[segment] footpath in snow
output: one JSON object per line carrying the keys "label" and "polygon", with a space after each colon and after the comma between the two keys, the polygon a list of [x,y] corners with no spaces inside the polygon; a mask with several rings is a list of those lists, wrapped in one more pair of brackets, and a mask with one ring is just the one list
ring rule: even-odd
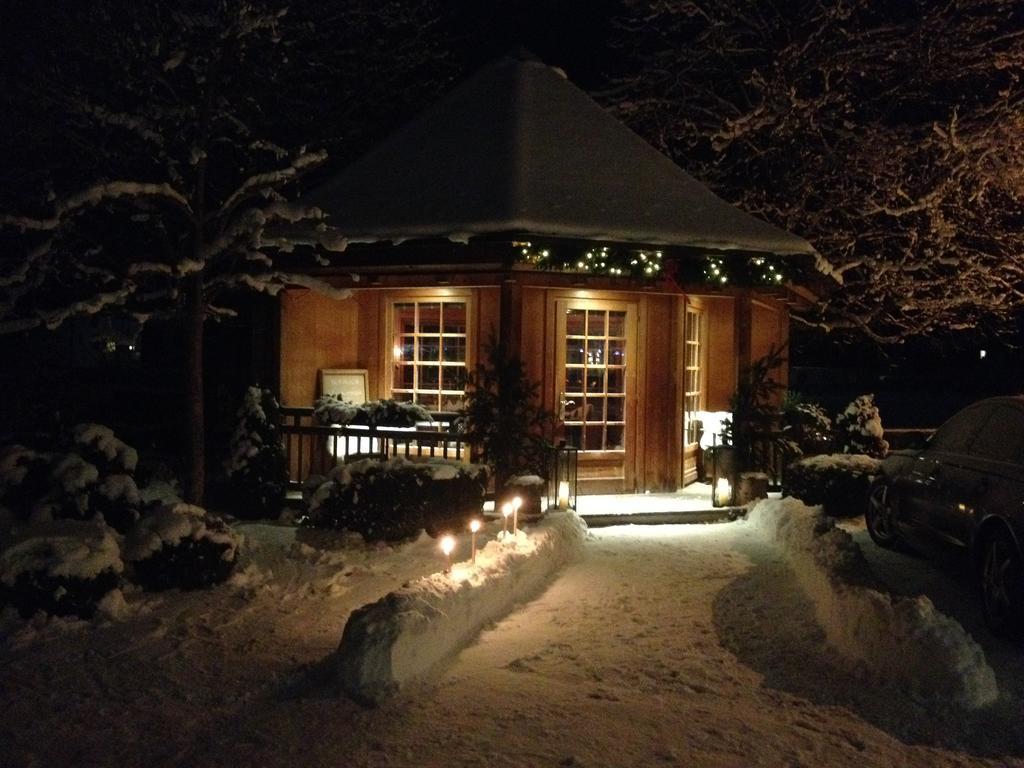
{"label": "footpath in snow", "polygon": [[[243,526],[245,565],[229,584],[204,593],[129,594],[120,615],[87,622],[37,622],[8,636],[0,669],[8,705],[0,732],[9,765],[256,765],[267,766],[810,765],[889,766],[1003,765],[1024,759],[1024,739],[1019,734],[1020,701],[1001,692],[992,704],[935,697],[936,687],[886,679],[888,672],[844,650],[829,611],[854,611],[858,598],[832,603],[802,586],[823,562],[814,537],[823,532],[827,543],[842,539],[817,523],[809,528],[778,513],[759,521],[761,509],[749,521],[716,525],[619,527],[590,532],[580,557],[566,566],[543,593],[471,639],[465,650],[372,709],[361,707],[338,686],[336,650],[350,612],[406,585],[437,583],[441,562],[435,542],[425,537],[394,548],[367,548],[352,540],[275,526]],[[985,691],[985,665],[963,666],[965,682],[959,691]],[[465,558],[469,535],[458,543]]]}

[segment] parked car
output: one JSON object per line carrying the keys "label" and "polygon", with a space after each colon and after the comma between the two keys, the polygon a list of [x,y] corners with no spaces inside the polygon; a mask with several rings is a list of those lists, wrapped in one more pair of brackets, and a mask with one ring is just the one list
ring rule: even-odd
{"label": "parked car", "polygon": [[871,487],[865,518],[870,537],[882,547],[898,549],[904,544],[927,553],[952,547],[966,554],[979,583],[985,620],[994,633],[1020,637],[1024,632],[1024,412],[1024,396],[984,399],[962,410],[943,424],[921,449],[895,451],[882,462],[881,472]]}

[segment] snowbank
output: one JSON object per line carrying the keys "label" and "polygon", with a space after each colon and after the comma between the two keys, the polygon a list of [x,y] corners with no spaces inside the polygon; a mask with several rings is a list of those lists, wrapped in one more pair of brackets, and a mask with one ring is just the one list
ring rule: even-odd
{"label": "snowbank", "polygon": [[436,573],[408,584],[373,603],[354,611],[346,624],[336,657],[338,677],[345,691],[358,700],[379,701],[409,680],[422,676],[441,660],[452,656],[474,638],[484,626],[505,616],[516,604],[531,599],[545,587],[556,571],[581,551],[586,527],[574,512],[551,514],[527,535],[524,531],[489,542],[478,552],[476,565],[464,561],[454,565],[450,574]]}
{"label": "snowbank", "polygon": [[802,587],[814,605],[816,616],[830,644],[843,656],[890,683],[926,697],[939,699],[972,709],[992,704],[999,695],[995,676],[980,647],[959,623],[939,612],[927,597],[907,598],[887,595],[872,586],[863,554],[847,532],[841,530],[817,508],[810,508],[794,498],[762,500],[749,511],[747,522],[784,548]]}

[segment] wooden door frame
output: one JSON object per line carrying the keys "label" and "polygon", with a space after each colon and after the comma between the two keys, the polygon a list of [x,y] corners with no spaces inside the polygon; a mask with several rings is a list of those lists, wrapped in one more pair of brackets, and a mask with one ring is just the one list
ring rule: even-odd
{"label": "wooden door frame", "polygon": [[641,342],[642,313],[644,309],[641,297],[609,292],[579,291],[549,291],[546,304],[545,363],[546,380],[550,383],[544,395],[547,407],[558,415],[560,394],[563,388],[564,366],[564,328],[559,313],[559,308],[601,309],[626,312],[627,333],[627,345],[624,447],[621,460],[610,456],[619,452],[580,452],[580,466],[611,467],[621,464],[622,478],[595,478],[588,481],[581,477],[582,492],[636,492],[641,481],[642,455],[642,425],[639,418],[644,411],[645,393],[641,374],[645,369],[644,346]]}

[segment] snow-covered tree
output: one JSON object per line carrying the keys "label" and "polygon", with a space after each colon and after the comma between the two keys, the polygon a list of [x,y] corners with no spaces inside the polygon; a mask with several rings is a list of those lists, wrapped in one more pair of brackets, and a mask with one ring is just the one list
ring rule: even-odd
{"label": "snow-covered tree", "polygon": [[5,59],[20,74],[2,96],[9,128],[0,140],[0,332],[56,326],[77,313],[124,312],[142,321],[154,314],[180,316],[186,355],[189,436],[189,500],[200,501],[204,484],[203,325],[206,319],[228,311],[220,301],[223,294],[239,287],[274,292],[287,284],[305,284],[330,292],[330,286],[302,274],[346,243],[335,235],[318,238],[317,257],[286,234],[290,223],[320,219],[320,211],[291,204],[298,180],[325,162],[325,151],[308,149],[295,139],[311,134],[327,136],[328,130],[304,131],[296,125],[316,114],[315,92],[289,78],[316,68],[304,59],[303,43],[321,41],[309,16],[292,22],[285,6],[273,0],[198,0],[170,5],[153,0],[129,3],[47,4],[14,14],[7,27]]}
{"label": "snow-covered tree", "polygon": [[808,322],[827,329],[855,328],[882,342],[978,326],[998,331],[1024,310],[1024,64],[1024,6],[1014,0],[910,0],[900,3],[842,0],[765,3],[758,0],[625,0],[617,34],[624,75],[600,97],[621,117],[732,203],[809,239],[835,267],[843,285]]}
{"label": "snow-covered tree", "polygon": [[883,458],[888,452],[888,443],[885,439],[879,410],[875,404],[873,394],[863,394],[854,399],[835,419],[835,438],[838,448],[842,453],[861,454],[876,458]]}
{"label": "snow-covered tree", "polygon": [[280,412],[278,403],[271,390],[257,386],[247,387],[243,401],[237,412],[237,423],[229,444],[229,454],[224,464],[231,492],[231,503],[239,517],[274,517],[279,513],[285,498],[288,476],[287,459],[279,428]]}

